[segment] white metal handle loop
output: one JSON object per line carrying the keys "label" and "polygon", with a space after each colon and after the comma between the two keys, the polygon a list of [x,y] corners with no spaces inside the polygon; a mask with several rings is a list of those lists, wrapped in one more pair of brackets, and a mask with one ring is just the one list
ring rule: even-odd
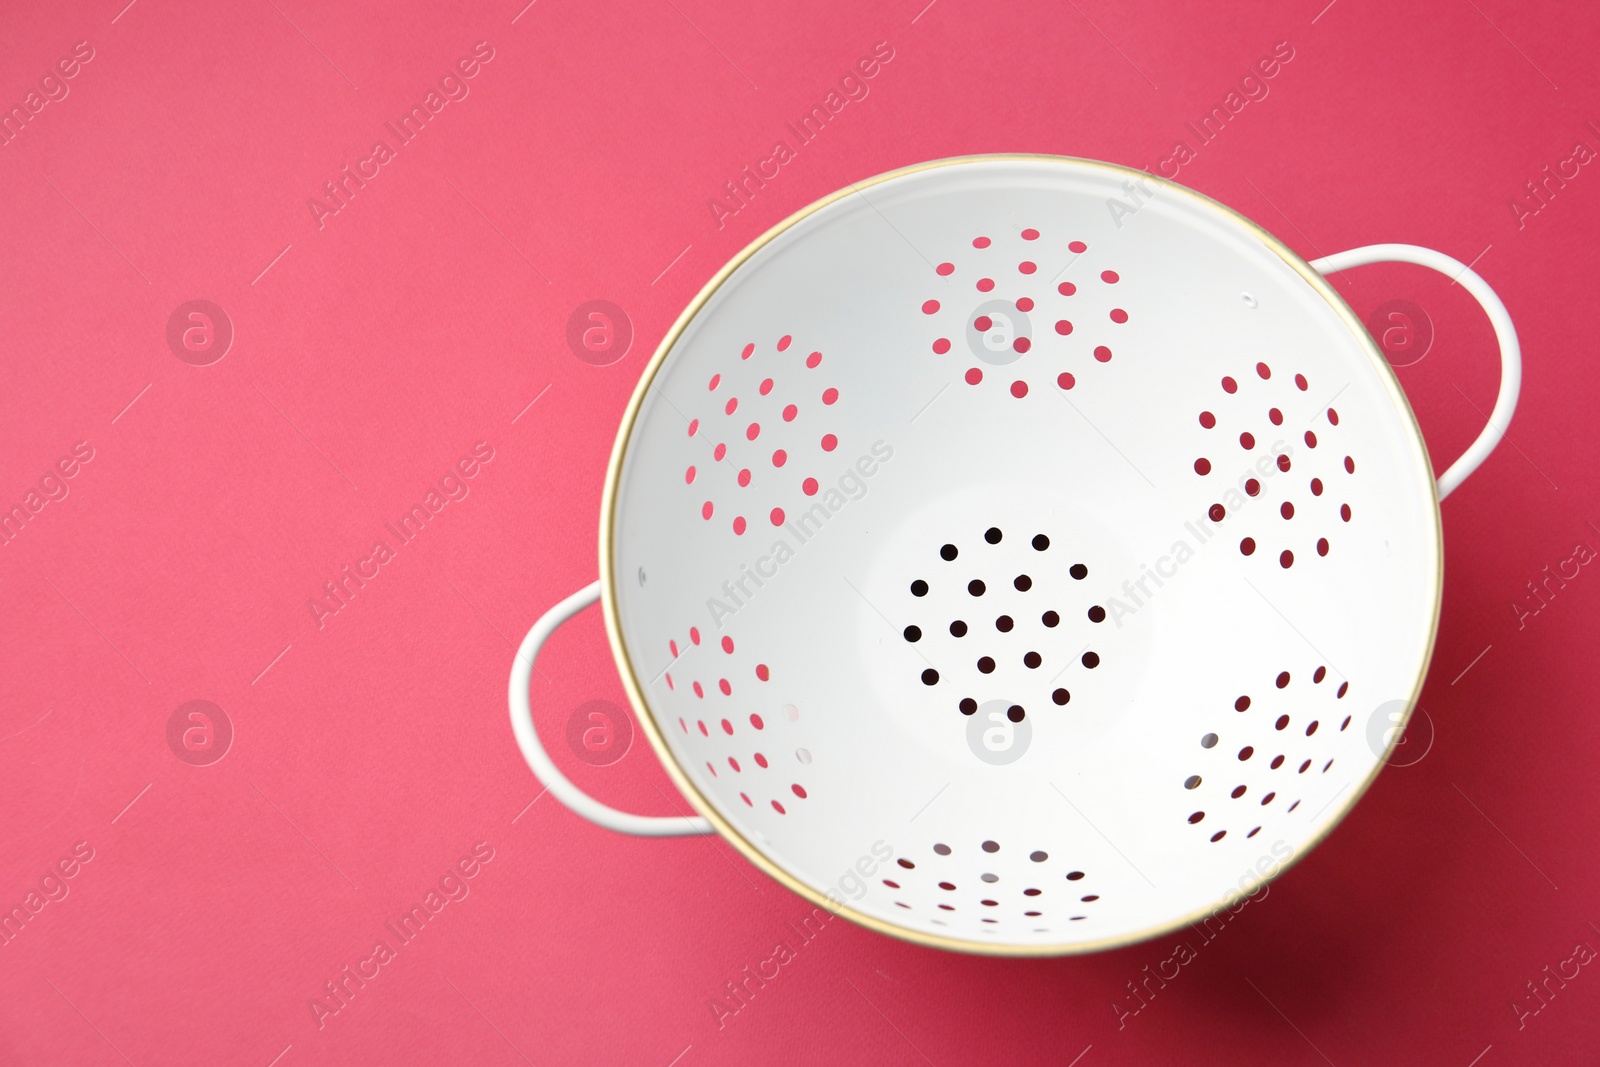
{"label": "white metal handle loop", "polygon": [[559,626],[599,599],[601,587],[597,581],[555,604],[535,623],[524,638],[514,658],[508,686],[508,697],[513,731],[524,758],[532,770],[554,796],[573,812],[604,828],[636,836],[685,836],[711,833],[714,829],[706,818],[699,816],[651,817],[623,812],[597,801],[579,789],[556,766],[541,743],[532,716],[529,688],[536,657],[544,644]]}
{"label": "white metal handle loop", "polygon": [[1522,371],[1520,346],[1514,326],[1505,306],[1490,286],[1468,266],[1441,252],[1410,244],[1377,244],[1353,249],[1312,261],[1309,266],[1325,275],[1353,267],[1383,262],[1400,262],[1426,267],[1448,275],[1479,303],[1489,319],[1499,345],[1501,358],[1501,378],[1499,392],[1485,428],[1467,449],[1438,479],[1438,494],[1442,501],[1484,462],[1506,433],[1519,397]]}

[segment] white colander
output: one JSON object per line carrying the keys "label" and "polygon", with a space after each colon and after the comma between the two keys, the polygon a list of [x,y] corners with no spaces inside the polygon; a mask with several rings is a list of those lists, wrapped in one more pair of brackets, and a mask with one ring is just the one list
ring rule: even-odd
{"label": "white colander", "polygon": [[[1252,222],[1184,187],[1112,164],[1052,157],[994,156],[943,161],[886,174],[816,203],[765,234],[711,280],[663,341],[626,411],[609,466],[601,520],[599,581],[552,607],[521,642],[508,686],[514,732],[530,767],[571,810],[607,828],[642,836],[718,832],[787,887],[870,928],[931,945],[996,954],[1069,953],[1126,944],[1199,919],[1247,894],[1321,840],[1371,782],[1393,741],[1391,709],[1412,709],[1432,651],[1443,582],[1438,501],[1482,462],[1507,428],[1520,386],[1519,345],[1504,306],[1474,271],[1442,253],[1400,244],[1365,247],[1308,264]],[[1370,336],[1321,274],[1384,260],[1446,272],[1486,309],[1502,349],[1501,389],[1486,430],[1437,483],[1410,407]],[[597,599],[638,720],[675,782],[702,817],[652,818],[619,812],[579,792],[547,757],[532,725],[528,687],[534,657],[555,627]]]}

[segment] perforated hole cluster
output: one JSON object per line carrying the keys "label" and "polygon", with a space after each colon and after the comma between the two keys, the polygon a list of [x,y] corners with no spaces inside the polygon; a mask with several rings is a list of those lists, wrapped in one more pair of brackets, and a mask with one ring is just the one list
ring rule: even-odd
{"label": "perforated hole cluster", "polygon": [[691,502],[704,521],[742,537],[754,522],[781,528],[793,510],[820,491],[821,458],[839,447],[835,421],[829,417],[841,391],[829,382],[822,352],[796,346],[787,333],[768,346],[747,343],[737,353],[729,352],[727,369],[709,376],[703,403],[694,406],[686,431],[701,453],[683,470],[683,483]]}
{"label": "perforated hole cluster", "polygon": [[928,552],[926,564],[904,591],[901,637],[919,654],[916,682],[927,689],[934,707],[972,716],[983,701],[999,696],[1012,701],[1006,715],[1014,724],[1046,709],[1056,710],[1070,703],[1074,678],[1101,665],[1101,654],[1095,649],[1094,630],[1107,618],[1105,608],[1080,591],[1090,569],[1064,543],[1043,532],[1006,530],[990,525],[978,535],[950,539]]}
{"label": "perforated hole cluster", "polygon": [[1202,433],[1192,468],[1214,493],[1206,515],[1213,524],[1227,524],[1241,555],[1287,570],[1298,562],[1326,557],[1336,550],[1342,528],[1354,518],[1344,492],[1356,472],[1356,459],[1340,446],[1339,413],[1333,405],[1319,410],[1313,418],[1293,420],[1283,410],[1306,411],[1299,398],[1312,387],[1305,375],[1297,373],[1289,380],[1276,377],[1267,362],[1258,362],[1250,373],[1222,377],[1207,405],[1196,417]]}
{"label": "perforated hole cluster", "polygon": [[744,653],[732,635],[706,636],[696,627],[690,627],[686,641],[669,640],[672,661],[663,673],[683,743],[695,756],[685,767],[703,766],[711,778],[750,808],[785,816],[811,795],[805,781],[813,758],[810,751],[793,743],[791,726],[801,717],[794,705],[784,705],[779,716],[754,710],[767,705],[759,691],[773,677],[769,666]]}
{"label": "perforated hole cluster", "polygon": [[1018,401],[1043,388],[1073,389],[1080,374],[1113,358],[1117,331],[1130,317],[1116,287],[1122,276],[1109,265],[1095,262],[1085,241],[1028,227],[1014,233],[975,236],[968,247],[935,267],[936,278],[920,308],[933,325],[932,352],[966,364],[962,379],[973,388],[996,381]]}
{"label": "perforated hole cluster", "polygon": [[964,933],[994,934],[1004,932],[1050,933],[1052,928],[1089,919],[1099,895],[1086,872],[1043,849],[1012,848],[992,839],[970,842],[933,842],[900,856],[881,879],[896,907],[918,914],[934,926],[964,928]]}
{"label": "perforated hole cluster", "polygon": [[1275,813],[1292,814],[1312,787],[1312,780],[1332,771],[1337,736],[1350,728],[1352,718],[1344,706],[1350,683],[1332,678],[1326,666],[1319,665],[1298,677],[1285,669],[1233,699],[1231,707],[1207,709],[1212,728],[1198,736],[1191,757],[1192,771],[1172,788],[1191,831],[1216,844],[1235,833],[1252,839]]}

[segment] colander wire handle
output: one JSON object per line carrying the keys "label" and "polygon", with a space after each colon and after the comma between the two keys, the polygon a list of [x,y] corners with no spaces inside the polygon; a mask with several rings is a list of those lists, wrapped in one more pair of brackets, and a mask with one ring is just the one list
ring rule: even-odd
{"label": "colander wire handle", "polygon": [[1488,317],[1499,345],[1501,358],[1501,378],[1498,396],[1484,429],[1468,448],[1438,479],[1438,495],[1442,501],[1484,462],[1507,431],[1520,393],[1522,364],[1519,340],[1507,309],[1488,283],[1467,265],[1445,254],[1425,247],[1406,244],[1377,244],[1360,247],[1312,261],[1309,266],[1325,275],[1353,267],[1383,262],[1400,262],[1426,267],[1448,275],[1478,301]]}
{"label": "colander wire handle", "polygon": [[598,801],[583,792],[559,770],[542,745],[533,721],[529,690],[535,659],[544,644],[559,626],[599,599],[601,587],[596,581],[559,602],[545,613],[527,633],[515,655],[509,680],[508,697],[513,731],[526,762],[551,793],[573,812],[604,828],[636,836],[684,836],[710,833],[714,830],[708,820],[701,816],[652,817],[622,812]]}

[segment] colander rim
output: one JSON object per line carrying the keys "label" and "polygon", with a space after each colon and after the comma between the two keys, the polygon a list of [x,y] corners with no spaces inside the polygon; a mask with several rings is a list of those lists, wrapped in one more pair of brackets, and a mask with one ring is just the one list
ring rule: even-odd
{"label": "colander rim", "polygon": [[1400,414],[1411,445],[1426,472],[1434,537],[1433,603],[1428,637],[1400,723],[1367,777],[1321,817],[1321,824],[1259,885],[1268,885],[1321,844],[1373,784],[1400,739],[1418,703],[1436,645],[1443,593],[1443,541],[1437,482],[1423,433],[1397,376],[1358,316],[1325,278],[1274,234],[1238,211],[1195,190],[1157,174],[1106,161],[1043,153],[996,153],[947,157],[902,167],[850,184],[799,209],[764,232],[721,267],[681,312],[654,352],[626,406],[609,458],[602,496],[598,545],[602,609],[609,644],[631,706],[651,746],[676,788],[718,833],[761,871],[811,903],[867,929],[911,943],[971,954],[998,957],[1042,957],[1084,955],[1141,943],[1204,920],[1237,902],[1230,892],[1214,903],[1143,929],[1092,941],[1030,945],[995,943],[924,932],[861,912],[816,890],[776,863],[716,810],[679,763],[650,707],[622,633],[615,571],[616,514],[623,466],[643,402],[679,338],[725,282],[747,261],[785,232],[838,201],[885,182],[931,170],[961,165],[1006,163],[1055,164],[1100,170],[1150,183],[1199,204],[1256,239],[1281,258],[1330,304],[1367,356]]}

